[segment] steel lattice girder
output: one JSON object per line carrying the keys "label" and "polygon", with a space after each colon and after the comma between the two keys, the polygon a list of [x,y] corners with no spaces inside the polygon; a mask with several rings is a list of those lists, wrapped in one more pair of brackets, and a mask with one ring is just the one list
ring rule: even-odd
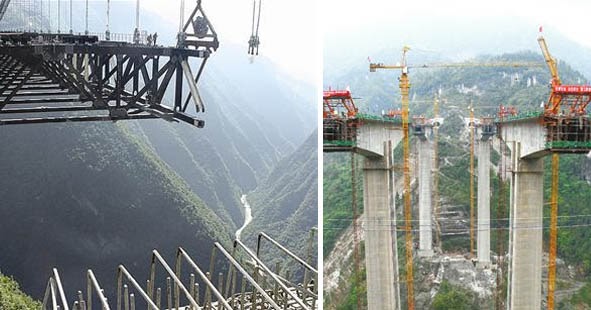
{"label": "steel lattice girder", "polygon": [[[182,121],[198,127],[204,127],[204,121],[197,118],[195,114],[204,111],[204,106],[198,91],[197,84],[208,58],[219,46],[216,32],[203,10],[200,0],[197,4],[178,35],[176,47],[164,47],[113,41],[99,41],[98,36],[51,33],[0,33],[0,125],[53,122],[112,120],[150,118],[162,118],[169,121]],[[174,77],[173,106],[162,104],[173,76]],[[189,62],[190,58],[200,62],[197,73],[193,75]],[[4,12],[10,1],[0,0],[0,13]],[[195,113],[189,113],[189,102],[193,99]],[[189,91],[185,98],[183,85],[188,85]],[[6,114],[16,118],[5,118]]]}
{"label": "steel lattice girder", "polygon": [[[190,97],[196,94],[195,105],[195,112],[202,112],[204,108],[196,90],[196,85],[210,52],[209,48],[197,50],[197,49],[138,46],[123,43],[99,42],[94,44],[34,44],[18,46],[5,45],[0,47],[0,115],[24,113],[37,115],[15,119],[0,118],[0,124],[20,124],[32,122],[85,121],[148,118],[161,118],[186,122],[199,127],[204,127],[204,122],[188,112]],[[101,111],[109,111],[109,116],[97,116],[93,114],[71,116],[63,115],[57,116],[47,115],[48,112]],[[164,95],[169,86],[171,79],[176,76],[172,107],[163,104]],[[189,58],[200,59],[201,63],[196,76],[192,74],[188,64]],[[183,84],[188,84],[191,90],[184,101]],[[78,96],[76,98],[64,97],[65,94]],[[91,105],[80,105],[89,101]],[[43,84],[47,87],[37,88]]]}

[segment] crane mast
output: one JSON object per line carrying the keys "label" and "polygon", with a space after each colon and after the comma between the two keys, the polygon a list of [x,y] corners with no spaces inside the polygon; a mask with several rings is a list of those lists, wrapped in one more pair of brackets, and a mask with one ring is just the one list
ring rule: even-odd
{"label": "crane mast", "polygon": [[[551,55],[547,45],[543,36],[539,36],[538,41],[543,55],[551,74],[551,92],[549,100],[549,104],[545,107],[545,112],[546,116],[553,116],[557,115],[563,102],[569,103],[569,95],[570,97],[570,116],[577,116],[585,113],[586,107],[591,99],[591,87],[575,85],[562,85],[558,73],[556,60]],[[553,151],[552,156],[552,173],[551,186],[550,209],[550,224],[549,247],[548,278],[548,286],[547,305],[548,309],[554,309],[555,301],[556,264],[557,246],[557,228],[558,206],[559,166],[559,154]]]}
{"label": "crane mast", "polygon": [[404,219],[405,243],[406,272],[407,294],[407,309],[414,310],[414,290],[413,261],[412,218],[410,176],[410,166],[409,159],[410,155],[409,122],[409,94],[410,84],[408,74],[408,67],[406,63],[406,53],[411,49],[405,45],[402,50],[402,57],[400,65],[385,65],[381,63],[370,63],[370,72],[375,72],[379,69],[401,69],[401,75],[399,78],[399,86],[401,94],[402,108],[403,154],[403,180],[404,186],[403,198],[405,221]]}
{"label": "crane mast", "polygon": [[403,49],[401,64],[402,73],[399,82],[399,86],[401,93],[402,108],[403,142],[403,161],[404,183],[404,190],[405,238],[406,271],[407,293],[407,305],[409,310],[414,310],[414,287],[413,264],[412,249],[413,251],[412,228],[412,214],[411,199],[410,176],[410,165],[409,161],[410,153],[409,124],[409,94],[410,84],[408,76],[408,69],[406,63],[406,53],[411,49],[406,46]]}

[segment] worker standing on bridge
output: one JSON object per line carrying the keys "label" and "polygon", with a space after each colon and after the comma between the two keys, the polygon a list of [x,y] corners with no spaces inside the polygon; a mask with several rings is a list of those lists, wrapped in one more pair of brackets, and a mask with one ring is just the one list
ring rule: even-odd
{"label": "worker standing on bridge", "polygon": [[152,45],[152,35],[150,35],[152,34],[148,35],[147,40],[147,45],[150,46]]}
{"label": "worker standing on bridge", "polygon": [[133,38],[135,44],[139,44],[140,42],[140,33],[138,28],[135,28]]}
{"label": "worker standing on bridge", "polygon": [[153,43],[155,47],[157,45],[157,41],[158,35],[156,31],[153,36]]}

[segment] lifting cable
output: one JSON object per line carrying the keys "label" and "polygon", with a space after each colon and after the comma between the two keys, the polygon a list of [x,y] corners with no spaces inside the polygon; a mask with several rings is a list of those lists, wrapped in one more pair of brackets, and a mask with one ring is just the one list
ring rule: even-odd
{"label": "lifting cable", "polygon": [[[256,11],[257,5],[257,0],[253,0],[253,12],[252,16],[251,35],[249,40],[249,44],[248,55],[258,55],[258,48],[260,43],[259,38],[259,30],[260,18],[261,14],[262,0],[258,0],[258,15]],[[254,27],[256,23],[256,28]]]}

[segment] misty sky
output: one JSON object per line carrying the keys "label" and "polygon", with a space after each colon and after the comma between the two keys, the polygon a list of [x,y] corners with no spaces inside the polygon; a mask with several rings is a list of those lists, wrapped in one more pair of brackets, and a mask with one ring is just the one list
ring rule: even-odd
{"label": "misty sky", "polygon": [[[337,33],[341,33],[362,28],[371,28],[376,25],[397,24],[404,28],[404,22],[418,18],[440,17],[449,17],[451,23],[459,19],[486,17],[511,17],[521,21],[529,22],[544,26],[544,28],[551,28],[586,46],[591,48],[591,37],[589,29],[588,13],[591,9],[591,1],[574,0],[566,1],[528,0],[523,1],[507,0],[484,1],[466,0],[437,1],[433,0],[409,1],[365,0],[364,1],[342,0],[322,0],[323,11],[331,13],[322,15],[325,32],[327,36]],[[425,25],[425,31],[430,26],[438,27],[437,25]]]}
{"label": "misty sky", "polygon": [[[261,42],[259,54],[268,57],[296,78],[315,83],[319,75],[321,63],[321,33],[316,22],[317,14],[316,6],[317,1],[311,0],[286,1],[281,0],[263,0],[263,4],[259,34]],[[203,0],[203,5],[206,13],[213,24],[218,35],[223,42],[243,45],[246,58],[247,42],[251,33],[252,15],[252,0]],[[143,8],[163,16],[172,23],[178,25],[180,10],[180,0],[140,0]],[[188,15],[194,7],[194,0],[186,0],[185,7]]]}

